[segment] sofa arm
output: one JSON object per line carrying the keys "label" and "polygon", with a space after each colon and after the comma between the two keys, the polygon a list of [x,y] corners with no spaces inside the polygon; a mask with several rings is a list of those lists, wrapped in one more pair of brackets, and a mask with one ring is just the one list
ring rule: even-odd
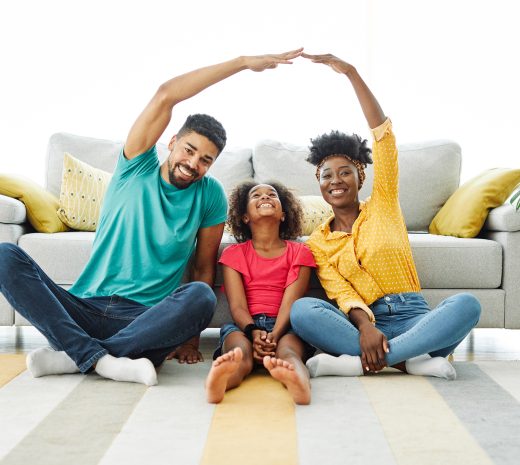
{"label": "sofa arm", "polygon": [[498,207],[490,210],[488,217],[483,227],[483,231],[500,231],[509,232],[520,231],[520,211],[517,211],[510,203],[506,203]]}
{"label": "sofa arm", "polygon": [[27,214],[25,206],[22,202],[16,199],[2,195],[0,195],[0,223],[9,224],[24,224],[27,220]]}
{"label": "sofa arm", "polygon": [[512,232],[499,232],[489,231],[482,234],[482,238],[493,240],[501,244],[503,253],[502,282],[501,289],[505,290],[505,315],[504,328],[511,329],[520,329],[520,288],[519,284],[520,276],[520,231]]}

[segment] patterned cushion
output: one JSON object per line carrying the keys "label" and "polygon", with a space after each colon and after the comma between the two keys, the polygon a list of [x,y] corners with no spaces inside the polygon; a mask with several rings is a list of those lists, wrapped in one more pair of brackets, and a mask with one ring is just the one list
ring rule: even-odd
{"label": "patterned cushion", "polygon": [[102,203],[106,189],[111,178],[111,174],[100,169],[94,168],[88,164],[77,159],[65,152],[63,166],[62,183],[59,203],[58,216],[63,222],[73,229],[84,231],[95,231],[97,226],[99,216]]}

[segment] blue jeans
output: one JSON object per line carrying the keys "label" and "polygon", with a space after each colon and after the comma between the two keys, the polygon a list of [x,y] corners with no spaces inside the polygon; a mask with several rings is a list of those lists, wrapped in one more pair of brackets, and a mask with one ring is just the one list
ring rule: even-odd
{"label": "blue jeans", "polygon": [[[387,337],[390,352],[386,356],[386,363],[391,366],[422,354],[445,357],[450,354],[478,322],[481,310],[478,300],[469,293],[460,293],[448,298],[431,311],[420,293],[387,294],[370,305],[376,319],[376,327]],[[291,309],[291,327],[304,340],[325,352],[336,355],[344,354],[360,356],[359,332],[344,313],[329,303],[319,299],[306,297],[296,300]]]}
{"label": "blue jeans", "polygon": [[90,370],[97,360],[108,353],[116,357],[147,358],[156,366],[161,364],[169,353],[186,341],[200,333],[210,322],[216,306],[216,298],[211,288],[206,283],[196,282],[182,285],[160,302],[150,307],[116,295],[105,297],[79,298],[55,284],[23,250],[14,244],[0,242],[0,290],[10,304],[45,336],[53,348],[67,353],[83,373]]}

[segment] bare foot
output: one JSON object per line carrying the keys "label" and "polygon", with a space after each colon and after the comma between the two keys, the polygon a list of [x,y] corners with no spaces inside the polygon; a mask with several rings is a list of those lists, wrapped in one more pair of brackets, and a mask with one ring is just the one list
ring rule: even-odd
{"label": "bare foot", "polygon": [[311,396],[309,379],[301,374],[295,369],[294,365],[280,358],[265,356],[263,360],[264,367],[268,370],[273,378],[281,382],[288,390],[296,404],[301,404],[306,405],[310,403]]}
{"label": "bare foot", "polygon": [[210,371],[206,380],[206,391],[208,403],[218,403],[222,401],[228,384],[228,380],[238,369],[243,357],[243,352],[238,346],[232,350],[218,357],[212,364]]}

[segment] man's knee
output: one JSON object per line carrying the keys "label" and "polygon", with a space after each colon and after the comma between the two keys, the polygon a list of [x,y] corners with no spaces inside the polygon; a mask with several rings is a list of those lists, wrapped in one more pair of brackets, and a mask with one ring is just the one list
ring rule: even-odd
{"label": "man's knee", "polygon": [[17,273],[17,265],[24,253],[17,245],[11,243],[5,242],[0,244],[0,280],[3,281],[7,278],[15,276]]}

